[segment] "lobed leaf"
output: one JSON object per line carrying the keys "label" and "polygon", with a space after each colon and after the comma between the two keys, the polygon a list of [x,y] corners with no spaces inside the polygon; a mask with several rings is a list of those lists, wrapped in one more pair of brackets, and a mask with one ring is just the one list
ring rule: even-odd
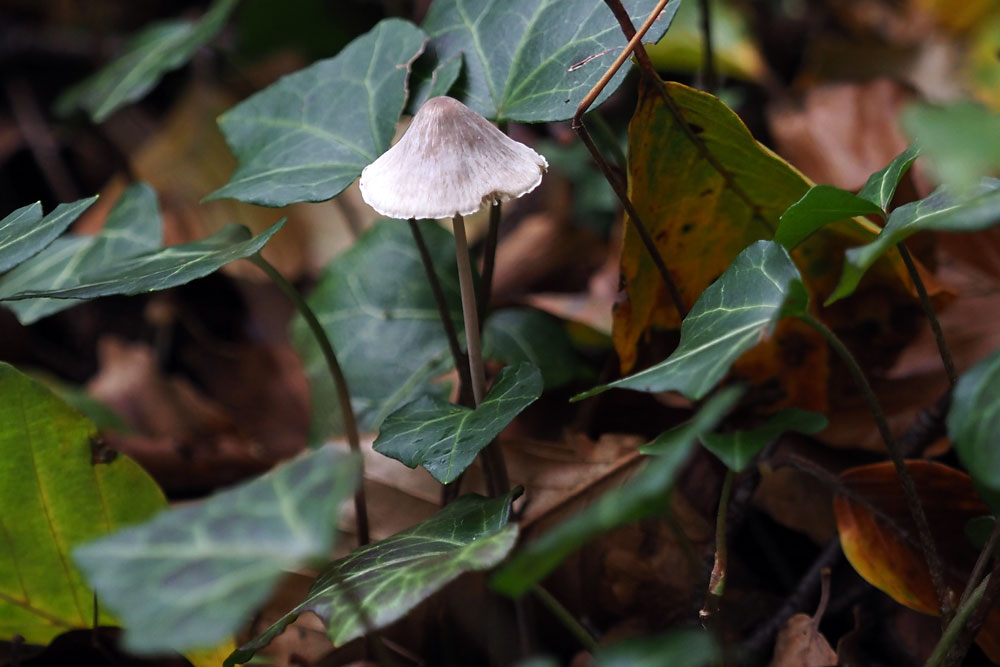
{"label": "lobed leaf", "polygon": [[867,199],[830,185],[815,185],[808,190],[803,197],[790,206],[780,217],[774,240],[790,251],[794,249],[815,232],[829,223],[870,214],[883,215],[883,209]]}
{"label": "lobed leaf", "polygon": [[1000,506],[994,503],[1000,495],[1000,453],[997,446],[997,437],[1000,432],[1000,349],[978,363],[962,375],[955,387],[947,420],[948,434],[960,458],[978,486],[985,487],[984,500],[991,504],[994,512],[1000,512]]}
{"label": "lobed leaf", "polygon": [[[100,270],[145,251],[158,247],[162,242],[162,222],[154,191],[147,184],[138,183],[127,188],[111,210],[100,233],[95,236],[66,235],[56,239],[53,243],[36,255],[20,264],[0,279],[0,300],[24,291],[52,291],[79,285],[81,273]],[[7,303],[7,307],[12,310],[22,325],[29,325],[43,318],[75,305],[72,301],[61,299],[29,299]]]}
{"label": "lobed leaf", "polygon": [[[132,460],[120,454],[107,463],[94,461],[93,445],[98,437],[97,427],[39,383],[8,365],[0,363],[0,506],[7,509],[0,516],[0,594],[0,640],[11,640],[18,634],[28,643],[43,645],[67,630],[90,628],[94,621],[93,593],[70,558],[70,551],[78,545],[144,519],[167,504],[156,483]],[[105,626],[120,622],[102,606],[98,621]]]}
{"label": "lobed leaf", "polygon": [[[459,54],[463,55],[465,75],[459,82],[452,94],[482,115],[494,121],[553,122],[571,118],[582,100],[628,43],[617,21],[606,5],[587,0],[438,0],[431,5],[422,26],[431,38],[431,48],[441,63]],[[671,0],[646,36],[646,41],[655,42],[667,31],[680,4],[680,0]],[[637,26],[643,23],[658,0],[626,0],[623,4]],[[622,68],[611,80],[595,101],[594,106],[601,104],[623,81],[627,68]]]}
{"label": "lobed leaf", "polygon": [[311,611],[322,619],[334,644],[341,645],[372,630],[380,629],[399,619],[422,601],[465,572],[488,569],[500,562],[514,545],[518,534],[517,525],[508,525],[512,500],[521,493],[519,488],[502,497],[489,499],[476,495],[463,495],[428,519],[398,534],[358,549],[346,557],[330,563],[313,584],[305,600],[259,636],[240,647],[226,662],[227,666],[244,663],[281,633],[303,612]]}
{"label": "lobed leaf", "polygon": [[744,471],[757,454],[782,434],[791,431],[808,434],[816,433],[826,428],[829,422],[824,415],[795,408],[790,408],[781,411],[770,417],[764,425],[754,429],[705,434],[700,439],[703,446],[714,454],[730,469],[736,472]]}
{"label": "lobed leaf", "polygon": [[732,387],[720,392],[707,401],[684,429],[673,434],[672,447],[662,449],[661,454],[649,463],[625,485],[605,493],[593,503],[541,536],[517,553],[491,580],[491,586],[500,592],[513,597],[520,597],[551,572],[570,554],[600,534],[643,518],[659,514],[668,504],[675,476],[692,451],[699,436],[711,430],[739,400],[743,389]]}
{"label": "lobed leaf", "polygon": [[35,255],[47,247],[61,234],[87,209],[97,200],[97,195],[71,203],[58,205],[51,213],[43,217],[40,202],[17,209],[0,221],[0,272],[6,271]]}
{"label": "lobed leaf", "polygon": [[242,225],[231,224],[206,239],[167,247],[109,264],[94,271],[80,276],[76,285],[48,290],[31,289],[3,297],[2,300],[19,300],[45,297],[65,299],[85,299],[118,294],[131,295],[162,290],[182,285],[210,274],[229,263],[249,257],[260,251],[267,242],[284,225],[284,219],[255,237]]}
{"label": "lobed leaf", "polygon": [[623,388],[649,392],[677,391],[694,400],[702,398],[721,381],[737,358],[771,333],[779,320],[784,316],[804,313],[808,304],[808,296],[798,271],[785,249],[773,241],[758,241],[741,252],[722,276],[704,291],[682,324],[680,344],[666,360],[643,371],[577,395],[571,400],[580,400],[613,388]]}
{"label": "lobed leaf", "polygon": [[339,54],[279,80],[223,114],[218,123],[239,164],[228,183],[207,199],[233,198],[263,206],[280,207],[293,203],[324,201],[337,195],[359,176],[363,168],[388,149],[407,95],[406,83],[411,64],[423,50],[427,35],[411,23],[398,19],[385,19],[365,34],[352,41]]}
{"label": "lobed leaf", "polygon": [[913,144],[898,155],[884,168],[872,174],[858,193],[859,197],[869,201],[877,206],[884,212],[888,212],[890,204],[901,180],[921,152],[917,145]]}
{"label": "lobed leaf", "polygon": [[196,52],[216,35],[226,22],[238,0],[217,0],[199,21],[174,20],[158,22],[147,27],[130,39],[126,44],[121,55],[103,68],[67,91],[56,101],[57,113],[64,115],[77,108],[84,110],[95,123],[100,123],[116,110],[141,98],[153,88],[165,74],[186,64]]}
{"label": "lobed leaf", "polygon": [[375,451],[399,461],[412,468],[421,465],[439,482],[446,485],[457,479],[472,463],[479,452],[487,446],[525,408],[541,395],[543,386],[541,374],[537,368],[526,362],[515,366],[508,366],[500,372],[481,404],[473,409],[430,397],[423,397],[404,406],[385,419],[373,447]]}

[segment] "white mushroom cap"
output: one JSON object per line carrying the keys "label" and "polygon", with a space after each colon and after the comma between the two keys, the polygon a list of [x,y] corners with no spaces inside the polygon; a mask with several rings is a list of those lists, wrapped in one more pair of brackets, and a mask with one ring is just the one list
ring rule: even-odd
{"label": "white mushroom cap", "polygon": [[447,218],[474,213],[485,205],[520,197],[538,186],[548,166],[546,159],[527,146],[511,139],[485,119],[455,99],[441,96],[430,99],[418,111],[404,135],[396,144],[363,170],[359,181],[363,199],[380,214],[397,219],[422,218]]}

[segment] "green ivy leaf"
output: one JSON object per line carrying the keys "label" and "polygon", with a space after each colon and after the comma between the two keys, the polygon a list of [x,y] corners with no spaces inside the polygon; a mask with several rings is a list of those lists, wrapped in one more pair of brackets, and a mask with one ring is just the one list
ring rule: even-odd
{"label": "green ivy leaf", "polygon": [[341,455],[330,445],[280,465],[264,475],[213,496],[203,502],[165,510],[147,522],[76,548],[72,555],[100,596],[101,602],[120,614],[125,626],[124,644],[132,651],[146,653],[211,647],[232,635],[267,597],[285,570],[328,554],[333,545],[338,505],[352,494],[360,479],[355,457]]}
{"label": "green ivy leaf", "polygon": [[328,565],[313,584],[305,600],[259,636],[242,646],[227,659],[226,666],[245,663],[250,660],[256,651],[267,645],[303,612],[312,611],[320,617],[328,628],[328,636],[334,644],[341,645],[372,630],[387,626],[403,616],[419,603],[465,572],[483,570],[493,567],[504,558],[517,541],[518,529],[515,524],[508,525],[512,500],[521,493],[519,488],[502,497],[489,499],[476,495],[462,496],[428,519],[400,533],[356,550],[351,554]]}
{"label": "green ivy leaf", "polygon": [[694,448],[697,438],[714,428],[725,415],[739,401],[743,388],[730,387],[721,391],[706,402],[682,433],[674,433],[673,447],[663,451],[625,485],[605,493],[593,503],[529,544],[515,555],[491,580],[492,587],[502,593],[515,597],[523,595],[552,571],[570,554],[598,535],[619,527],[660,513],[668,504],[675,476]]}
{"label": "green ivy leaf", "polygon": [[285,223],[281,221],[254,237],[248,228],[231,223],[212,236],[198,241],[166,247],[155,251],[144,253],[105,266],[93,272],[82,274],[75,286],[46,290],[32,289],[8,296],[3,296],[3,300],[31,299],[45,297],[68,299],[85,299],[118,294],[131,295],[162,290],[182,285],[210,274],[233,261],[246,258],[260,251],[267,242]]}
{"label": "green ivy leaf", "polygon": [[474,460],[477,454],[484,448],[526,407],[538,398],[542,391],[542,377],[537,368],[526,362],[515,367],[508,366],[502,370],[481,404],[473,409],[426,396],[404,406],[389,416],[383,423],[373,447],[377,452],[399,461],[412,468],[421,465],[439,482],[447,484],[457,479]]}
{"label": "green ivy leaf", "polygon": [[100,123],[116,110],[141,98],[155,86],[163,75],[186,64],[196,52],[216,35],[225,23],[238,0],[217,0],[199,21],[174,20],[158,22],[147,27],[129,40],[120,56],[100,70],[64,93],[56,102],[57,113],[65,115],[77,108],[84,109],[95,123]]}
{"label": "green ivy leaf", "polygon": [[960,192],[974,189],[983,177],[996,174],[1000,167],[1000,114],[967,99],[944,107],[925,104],[914,104],[905,109],[901,117],[902,124],[907,133],[919,143],[936,174],[942,182],[953,187]]}
{"label": "green ivy leaf", "polygon": [[547,390],[558,387],[589,373],[576,353],[563,323],[558,319],[546,313],[530,308],[509,308],[494,312],[487,318],[483,333],[483,353],[486,358],[501,361],[507,364],[529,362],[540,370]]}
{"label": "green ivy leaf", "polygon": [[703,667],[720,663],[722,658],[719,647],[711,635],[706,631],[693,629],[676,631],[666,635],[647,637],[640,637],[621,640],[600,648],[594,655],[594,667],[660,667],[666,665],[673,667]]}
{"label": "green ivy leaf", "polygon": [[868,200],[836,187],[828,185],[815,185],[808,190],[803,197],[794,203],[781,216],[773,239],[791,251],[815,232],[827,224],[857,216],[873,214],[884,215],[883,210],[877,205]]}
{"label": "green ivy leaf", "polygon": [[414,64],[411,79],[412,91],[406,107],[406,112],[413,116],[428,99],[438,96],[446,95],[454,85],[461,74],[463,58],[461,52],[434,66],[433,57],[428,53],[424,53]]}
{"label": "green ivy leaf", "polygon": [[762,449],[784,433],[792,431],[807,434],[817,433],[827,427],[828,421],[824,415],[795,408],[791,408],[780,411],[768,419],[766,423],[756,429],[716,433],[707,433],[700,438],[702,445],[718,457],[727,467],[735,472],[742,472]]}
{"label": "green ivy leaf", "polygon": [[6,271],[38,253],[47,247],[61,234],[87,209],[98,200],[96,196],[71,203],[58,205],[51,213],[43,217],[40,202],[17,209],[0,221],[0,272]]}
{"label": "green ivy leaf", "polygon": [[957,453],[978,487],[984,487],[983,499],[989,503],[994,511],[1000,511],[1000,507],[995,503],[1000,493],[1000,450],[997,446],[997,436],[1000,432],[1000,349],[978,363],[962,375],[955,387],[947,420],[948,433]]}
{"label": "green ivy leaf", "polygon": [[780,318],[805,313],[809,298],[798,271],[787,252],[780,244],[770,241],[757,241],[741,252],[725,272],[704,291],[682,323],[680,345],[666,360],[638,373],[577,395],[572,400],[580,400],[616,387],[648,392],[677,391],[694,400],[701,399],[721,381],[737,358],[771,333]]}
{"label": "green ivy leaf", "polygon": [[[70,559],[70,551],[77,545],[146,518],[167,504],[156,483],[132,460],[120,454],[108,463],[95,463],[92,447],[99,435],[95,426],[38,382],[27,377],[9,365],[0,363],[0,490],[0,533],[5,537],[0,544],[0,640],[10,640],[18,633],[29,643],[43,645],[66,630],[88,628],[93,624],[93,594]],[[102,607],[98,621],[103,625],[118,624],[118,620]]]}
{"label": "green ivy leaf", "polygon": [[284,78],[221,115],[218,123],[239,163],[229,182],[207,199],[233,198],[265,206],[280,207],[297,202],[327,200],[337,195],[359,176],[363,168],[388,149],[407,95],[406,83],[411,64],[422,51],[427,35],[406,20],[385,19],[367,33],[355,39],[338,54]]}
{"label": "green ivy leaf", "polygon": [[[418,252],[406,223],[388,220],[377,222],[355,244],[328,264],[308,299],[340,359],[361,429],[376,430],[385,418],[401,406],[425,395],[444,397],[448,388],[430,384],[433,379],[453,366],[446,338]],[[291,340],[303,361],[310,384],[313,413],[311,441],[315,443],[342,431],[341,415],[331,406],[337,405],[335,389],[319,347],[302,318],[297,316],[291,327]],[[457,330],[462,331],[462,317],[453,236],[434,221],[423,221],[419,223]]]}
{"label": "green ivy leaf", "polygon": [[877,206],[886,213],[900,182],[910,167],[920,154],[920,149],[915,144],[910,146],[894,158],[889,165],[871,175],[857,195]]}
{"label": "green ivy leaf", "polygon": [[[35,256],[22,263],[0,279],[0,299],[25,291],[48,291],[78,286],[81,273],[98,271],[119,261],[157,247],[162,243],[162,222],[154,191],[147,184],[138,183],[126,189],[110,212],[100,233],[95,236],[64,235]],[[23,326],[75,305],[73,301],[52,299],[35,299],[7,303]]]}
{"label": "green ivy leaf", "polygon": [[837,286],[825,303],[828,305],[853,293],[866,271],[886,252],[916,232],[929,229],[938,231],[967,232],[983,230],[1000,222],[1000,179],[985,179],[978,188],[964,193],[949,186],[940,187],[924,199],[901,206],[894,210],[879,235],[871,243],[847,250],[842,274]]}
{"label": "green ivy leaf", "polygon": [[[597,82],[627,43],[613,14],[604,4],[586,0],[436,0],[429,10],[422,27],[432,37],[432,47],[441,63],[461,53],[464,57],[465,74],[453,94],[478,113],[495,121],[546,122],[565,120],[572,117],[583,98]],[[655,42],[667,31],[681,0],[672,0],[646,36],[646,41]],[[644,22],[657,0],[625,0],[624,5],[637,26]],[[620,84],[628,68],[621,68],[594,103],[599,106]]]}

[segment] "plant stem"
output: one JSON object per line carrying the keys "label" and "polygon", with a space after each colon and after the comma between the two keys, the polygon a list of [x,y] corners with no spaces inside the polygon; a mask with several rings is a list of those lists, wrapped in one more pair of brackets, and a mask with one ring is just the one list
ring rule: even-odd
{"label": "plant stem", "polygon": [[914,482],[906,467],[902,452],[894,438],[885,416],[870,384],[854,357],[838,337],[824,324],[807,312],[800,317],[822,335],[845,364],[869,406],[899,478],[910,513],[916,527],[921,547],[938,600],[942,621],[946,625],[950,622],[954,612],[951,600],[951,593],[945,583],[942,562],[936,548],[927,518],[922,505]]}
{"label": "plant stem", "polygon": [[586,650],[592,653],[598,648],[598,643],[588,630],[581,625],[577,620],[560,602],[541,586],[536,584],[530,590],[539,601],[580,643]]}
{"label": "plant stem", "polygon": [[480,289],[477,297],[479,321],[484,322],[489,309],[491,297],[499,230],[502,208],[498,201],[492,205],[490,209],[488,231],[485,241],[483,261],[483,269],[480,284]]}
{"label": "plant stem", "polygon": [[464,404],[471,404],[472,399],[471,392],[472,385],[467,356],[462,352],[459,340],[444,293],[430,254],[418,224],[412,217],[408,222],[424,268],[438,311],[439,316],[446,335],[455,367],[459,375],[460,384],[459,389],[460,401]]}
{"label": "plant stem", "polygon": [[702,68],[699,76],[703,89],[707,92],[714,94],[718,86],[718,79],[714,56],[712,22],[711,8],[709,0],[700,0],[699,4],[700,14],[700,25],[703,42],[703,57]]}
{"label": "plant stem", "polygon": [[[267,274],[270,278],[292,302],[303,317],[318,343],[334,382],[345,430],[351,450],[361,459],[360,438],[356,418],[351,404],[348,386],[330,341],[312,309],[294,286],[283,277],[278,270],[257,253],[247,258]],[[369,543],[370,537],[363,479],[354,495],[358,544],[362,546]]]}
{"label": "plant stem", "polygon": [[944,337],[942,329],[924,284],[913,260],[904,243],[900,242],[897,247],[920,299],[922,307],[929,322],[947,375],[950,387],[954,387],[957,382],[957,375],[953,359]]}
{"label": "plant stem", "polygon": [[717,510],[715,538],[715,558],[705,602],[699,616],[703,624],[707,624],[714,615],[718,612],[725,589],[728,557],[726,533],[728,508],[735,474],[731,469],[727,470],[720,493],[719,505]]}
{"label": "plant stem", "polygon": [[[455,233],[456,252],[468,355],[471,380],[475,406],[480,406],[486,392],[485,387],[486,383],[479,329],[478,313],[464,222],[462,215],[457,215],[452,219]],[[495,440],[483,450],[484,466],[489,480],[492,494],[499,495],[507,492],[510,488],[504,460],[498,444]]]}
{"label": "plant stem", "polygon": [[992,575],[987,575],[971,593],[965,603],[960,606],[952,619],[945,628],[941,638],[926,663],[924,667],[942,667],[951,647],[958,639],[966,623],[981,601]]}
{"label": "plant stem", "polygon": [[990,534],[986,543],[980,552],[958,606],[963,606],[971,594],[975,586],[977,586],[984,574],[986,569],[993,557],[997,545],[1000,540],[1000,521],[996,521],[993,529]]}

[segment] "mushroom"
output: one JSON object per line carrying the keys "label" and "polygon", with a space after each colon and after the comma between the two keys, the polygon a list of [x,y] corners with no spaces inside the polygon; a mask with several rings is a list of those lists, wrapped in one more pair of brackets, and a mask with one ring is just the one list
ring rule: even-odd
{"label": "mushroom", "polygon": [[520,197],[538,186],[548,166],[546,159],[527,146],[511,139],[484,118],[453,98],[442,96],[429,99],[418,111],[404,135],[396,144],[363,170],[360,180],[361,197],[379,214],[398,219],[453,218],[457,260],[474,404],[479,406],[485,394],[485,373],[482,358],[478,317],[463,216],[476,212],[486,205]]}

